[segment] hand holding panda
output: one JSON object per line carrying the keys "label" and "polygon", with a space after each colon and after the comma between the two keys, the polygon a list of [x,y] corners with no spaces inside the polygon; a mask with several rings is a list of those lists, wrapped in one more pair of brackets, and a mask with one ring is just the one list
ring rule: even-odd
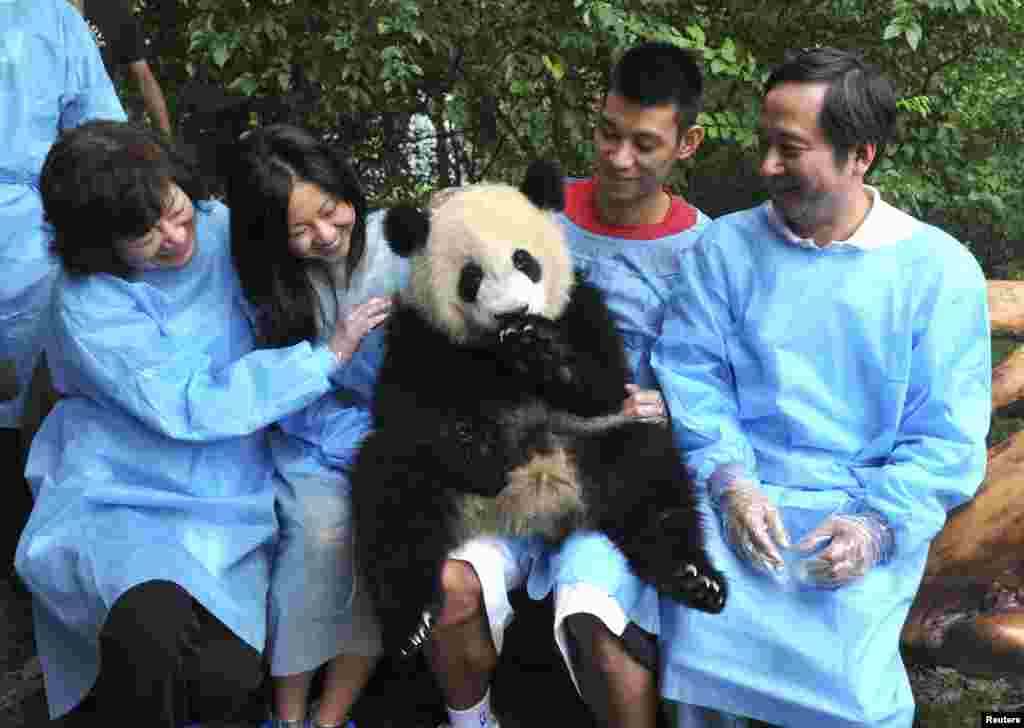
{"label": "hand holding panda", "polygon": [[555,544],[579,527],[603,531],[623,552],[637,576],[678,601],[712,613],[723,609],[727,584],[707,556],[694,488],[668,427],[620,414],[629,374],[621,340],[599,289],[575,277],[561,227],[550,211],[562,205],[562,178],[555,166],[533,165],[520,191],[506,185],[478,185],[457,191],[428,215],[408,207],[394,208],[385,219],[385,234],[395,252],[410,258],[410,279],[387,326],[387,350],[378,378],[374,407],[375,428],[362,445],[351,476],[356,533],[356,559],[377,609],[387,650],[402,652],[425,639],[430,625],[420,615],[436,608],[441,566],[448,553],[468,539],[481,534],[542,535]]}

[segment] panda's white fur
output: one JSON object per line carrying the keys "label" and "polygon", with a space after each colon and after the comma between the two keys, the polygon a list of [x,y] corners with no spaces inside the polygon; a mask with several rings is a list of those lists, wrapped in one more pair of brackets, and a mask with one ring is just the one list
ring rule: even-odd
{"label": "panda's white fur", "polygon": [[[410,282],[401,295],[403,301],[421,311],[425,318],[459,344],[471,344],[480,334],[493,332],[498,325],[495,316],[526,307],[530,313],[557,320],[569,301],[574,279],[571,261],[562,228],[552,213],[535,207],[517,188],[501,184],[483,184],[459,190],[432,212],[427,247],[410,258]],[[476,303],[465,303],[455,294],[463,268],[469,260],[486,266]],[[544,267],[540,283],[534,283],[513,265],[513,253],[518,249],[528,250]]]}

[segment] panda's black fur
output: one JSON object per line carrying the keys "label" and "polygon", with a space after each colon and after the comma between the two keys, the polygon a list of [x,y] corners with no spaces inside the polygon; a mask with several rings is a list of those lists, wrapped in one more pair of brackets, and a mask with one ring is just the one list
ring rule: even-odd
{"label": "panda's black fur", "polygon": [[[352,473],[357,563],[376,606],[387,651],[402,652],[425,636],[421,615],[438,607],[440,567],[448,552],[480,533],[545,534],[554,544],[577,527],[604,532],[626,556],[634,572],[670,598],[715,613],[725,605],[726,582],[707,557],[694,487],[665,423],[633,419],[620,415],[629,376],[623,346],[600,290],[573,275],[564,238],[550,211],[561,206],[562,178],[555,166],[535,163],[519,191],[501,185],[472,188],[455,194],[430,216],[412,208],[394,208],[385,219],[385,233],[397,254],[411,257],[411,279],[389,321],[386,352],[375,391],[374,430],[362,445]],[[505,299],[488,276],[492,269],[514,281],[527,297],[542,295],[543,311],[510,310],[489,323],[462,325],[479,294]]]}

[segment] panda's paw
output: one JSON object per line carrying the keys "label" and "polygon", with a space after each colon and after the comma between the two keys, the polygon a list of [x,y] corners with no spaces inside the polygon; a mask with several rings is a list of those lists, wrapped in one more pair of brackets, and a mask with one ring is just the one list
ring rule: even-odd
{"label": "panda's paw", "polygon": [[499,348],[505,361],[522,374],[534,376],[543,381],[560,381],[568,384],[572,377],[571,369],[568,362],[569,356],[568,348],[562,340],[558,326],[550,320],[539,315],[515,316],[505,321],[498,332]]}
{"label": "panda's paw", "polygon": [[400,655],[404,658],[409,658],[414,656],[426,643],[430,636],[433,624],[433,616],[429,610],[425,610],[420,617],[420,621],[416,629],[409,638],[405,646],[401,648]]}
{"label": "panda's paw", "polygon": [[673,576],[674,588],[667,593],[674,599],[693,608],[710,613],[718,613],[724,608],[727,598],[727,583],[724,575],[708,565],[700,567],[692,563],[683,563]]}

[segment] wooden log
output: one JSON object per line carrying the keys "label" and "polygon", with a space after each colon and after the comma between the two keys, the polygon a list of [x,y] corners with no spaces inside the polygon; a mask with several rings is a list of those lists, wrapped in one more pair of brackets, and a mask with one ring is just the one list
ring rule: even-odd
{"label": "wooden log", "polygon": [[950,629],[945,641],[944,651],[956,664],[949,665],[965,673],[984,676],[1024,675],[1024,608],[999,613],[982,615],[957,624]]}
{"label": "wooden log", "polygon": [[986,477],[974,498],[953,512],[931,546],[922,586],[935,582],[964,585],[987,583],[998,580],[1010,586],[1024,586],[1021,570],[1021,556],[1024,552],[1024,472],[1024,432],[1018,432],[990,450]]}
{"label": "wooden log", "polygon": [[953,622],[942,631],[941,642],[936,645],[916,643],[912,645],[905,640],[902,645],[904,661],[911,663],[940,665],[953,668],[967,675],[991,678],[1024,674],[1024,609],[1016,609],[997,613],[979,615]]}
{"label": "wooden log", "polygon": [[1001,333],[1019,335],[1024,335],[1024,281],[994,280],[988,280],[988,301],[991,325],[993,333]]}
{"label": "wooden log", "polygon": [[993,411],[1001,409],[1020,400],[1024,395],[1024,345],[1013,350],[1002,362],[993,369],[992,378],[992,403]]}
{"label": "wooden log", "polygon": [[908,660],[936,663],[980,675],[1024,674],[1024,608],[1019,608],[1012,598],[1001,600],[1010,604],[1009,608],[998,606],[1000,594],[1013,596],[1024,590],[1024,438],[1024,432],[1018,432],[990,451],[986,479],[973,499],[952,512],[945,526],[931,544],[924,576],[901,636],[901,645]]}

